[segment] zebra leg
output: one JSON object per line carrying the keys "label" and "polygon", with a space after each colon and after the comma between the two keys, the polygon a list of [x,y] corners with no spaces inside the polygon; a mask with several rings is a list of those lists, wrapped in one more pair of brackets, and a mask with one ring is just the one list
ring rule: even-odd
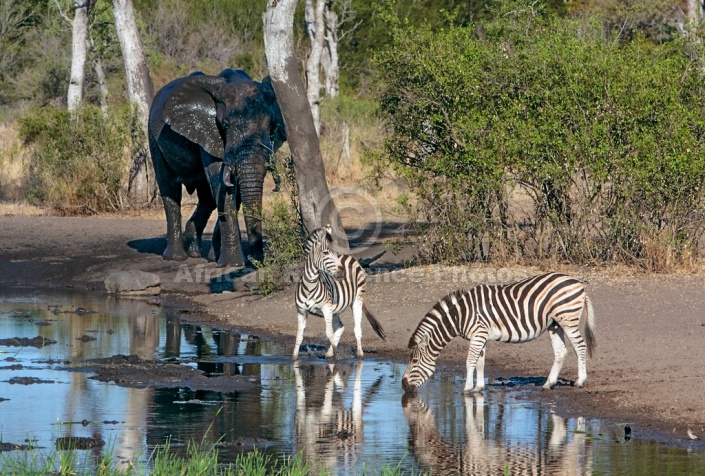
{"label": "zebra leg", "polygon": [[293,359],[298,360],[299,350],[302,342],[307,319],[307,311],[298,308],[297,320],[298,318],[298,326],[297,333],[293,355]]}
{"label": "zebra leg", "polygon": [[578,324],[580,315],[578,315],[574,325],[567,326],[564,329],[567,336],[575,351],[578,358],[578,379],[575,384],[578,387],[582,387],[587,378],[586,364],[587,358],[587,346],[581,335]]}
{"label": "zebra leg", "polygon": [[[466,382],[464,388],[464,392],[480,392],[484,387],[484,348],[486,344],[486,337],[484,336],[473,336],[470,340],[470,344],[466,363],[467,373]],[[481,358],[482,362],[480,364],[481,370],[480,371],[483,375],[483,379],[478,381],[474,386],[473,384],[475,371]]]}
{"label": "zebra leg", "polygon": [[344,330],[344,326],[338,314],[334,314],[333,317],[333,327],[334,333],[333,337],[334,343],[336,350],[337,350],[338,345]]}
{"label": "zebra leg", "polygon": [[357,358],[363,358],[362,337],[362,332],[361,325],[363,314],[363,301],[359,296],[354,302],[352,306],[354,326],[354,332],[356,340],[357,346]]}
{"label": "zebra leg", "polygon": [[484,379],[484,372],[486,352],[486,344],[480,353],[479,357],[477,361],[475,369],[476,375],[476,383],[474,391],[477,392],[485,388]]}
{"label": "zebra leg", "polygon": [[548,328],[550,338],[554,353],[554,362],[546,382],[543,386],[543,389],[550,389],[555,386],[566,355],[567,355],[567,349],[564,340],[565,335],[562,327],[555,322],[553,322]]}
{"label": "zebra leg", "polygon": [[330,310],[323,311],[326,324],[326,334],[330,342],[330,346],[325,355],[326,358],[335,358],[338,344],[344,330],[344,327],[340,318],[336,313],[334,316]]}

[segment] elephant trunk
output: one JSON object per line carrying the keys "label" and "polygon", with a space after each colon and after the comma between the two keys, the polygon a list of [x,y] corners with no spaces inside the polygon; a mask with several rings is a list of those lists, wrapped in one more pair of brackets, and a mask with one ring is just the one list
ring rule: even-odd
{"label": "elephant trunk", "polygon": [[265,165],[265,156],[258,154],[252,154],[238,160],[236,172],[237,178],[238,197],[243,209],[243,213],[247,230],[248,241],[250,246],[250,255],[255,259],[261,262],[264,258],[262,228],[262,206],[263,184],[266,172]]}

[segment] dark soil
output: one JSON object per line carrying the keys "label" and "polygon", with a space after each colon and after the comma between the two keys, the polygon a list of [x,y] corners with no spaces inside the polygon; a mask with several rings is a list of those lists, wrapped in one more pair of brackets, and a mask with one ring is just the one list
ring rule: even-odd
{"label": "dark soil", "polygon": [[51,380],[45,380],[34,377],[11,377],[7,382],[11,384],[28,385],[38,384],[55,383],[55,381]]}
{"label": "dark soil", "polygon": [[15,450],[20,451],[31,450],[36,448],[30,445],[21,444],[17,444],[5,442],[0,442],[0,452],[15,451]]}
{"label": "dark soil", "polygon": [[90,437],[60,437],[56,439],[56,446],[57,450],[86,450],[104,446],[105,442],[103,440]]}
{"label": "dark soil", "polygon": [[95,374],[91,378],[104,382],[113,382],[119,386],[144,388],[149,387],[174,388],[189,388],[193,390],[202,390],[207,389],[225,392],[259,389],[258,382],[241,375],[208,377],[201,371],[191,367],[151,360],[145,360],[134,355],[128,356],[116,355],[108,358],[86,360],[81,368],[73,370],[89,371]]}
{"label": "dark soil", "polygon": [[39,336],[33,338],[19,337],[0,339],[0,345],[14,347],[25,347],[30,346],[34,347],[39,348],[49,345],[56,344],[57,341]]}

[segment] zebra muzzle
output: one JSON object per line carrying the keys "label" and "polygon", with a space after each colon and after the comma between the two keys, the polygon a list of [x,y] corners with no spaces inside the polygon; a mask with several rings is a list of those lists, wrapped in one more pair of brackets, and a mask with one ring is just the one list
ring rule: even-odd
{"label": "zebra muzzle", "polygon": [[407,377],[403,377],[402,380],[402,387],[406,394],[412,394],[416,392],[417,388],[416,386],[409,384]]}

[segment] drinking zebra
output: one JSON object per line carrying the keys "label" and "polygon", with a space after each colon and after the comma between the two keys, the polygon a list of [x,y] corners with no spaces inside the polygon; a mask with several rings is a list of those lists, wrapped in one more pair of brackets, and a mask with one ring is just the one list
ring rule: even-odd
{"label": "drinking zebra", "polygon": [[[410,430],[409,453],[418,463],[421,474],[488,475],[544,475],[585,476],[593,474],[593,456],[595,449],[589,442],[584,418],[578,418],[575,430],[569,433],[565,419],[552,412],[538,412],[538,425],[545,433],[536,441],[511,435],[506,431],[522,424],[527,425],[526,414],[513,414],[517,418],[512,418],[512,412],[491,412],[497,406],[494,402],[486,403],[483,394],[464,394],[465,420],[465,443],[461,445],[453,441],[448,432],[439,431],[451,416],[441,416],[446,421],[439,424],[434,411],[417,395],[405,394],[402,398],[402,407]],[[543,429],[540,423],[550,420]]]}
{"label": "drinking zebra", "polygon": [[361,329],[362,314],[366,316],[375,331],[381,338],[386,340],[386,335],[381,325],[367,308],[363,300],[365,288],[366,274],[356,259],[348,255],[338,255],[330,249],[331,227],[327,226],[313,231],[304,242],[304,251],[306,255],[304,270],[296,291],[296,304],[298,316],[298,327],[293,357],[295,361],[298,357],[299,349],[302,342],[308,312],[325,318],[326,334],[331,344],[326,354],[326,358],[335,357],[338,344],[344,330],[339,314],[348,308],[352,307],[358,358],[362,358]]}
{"label": "drinking zebra", "polygon": [[[454,337],[459,336],[468,340],[470,344],[466,363],[467,375],[464,391],[481,391],[484,387],[484,367],[487,341],[492,340],[515,343],[533,340],[548,329],[554,352],[554,362],[544,387],[548,389],[556,384],[567,351],[564,338],[566,334],[578,356],[578,379],[575,386],[581,387],[587,378],[586,365],[586,354],[591,357],[596,344],[594,333],[595,328],[593,307],[582,284],[574,278],[558,273],[547,273],[506,285],[481,285],[469,290],[458,290],[441,299],[423,318],[411,336],[409,343],[412,353],[402,381],[402,387],[407,392],[413,392],[425,382],[435,371],[436,360],[442,350]],[[584,341],[580,332],[579,323],[584,311],[587,315]],[[473,386],[473,375],[476,371],[478,381]]]}

